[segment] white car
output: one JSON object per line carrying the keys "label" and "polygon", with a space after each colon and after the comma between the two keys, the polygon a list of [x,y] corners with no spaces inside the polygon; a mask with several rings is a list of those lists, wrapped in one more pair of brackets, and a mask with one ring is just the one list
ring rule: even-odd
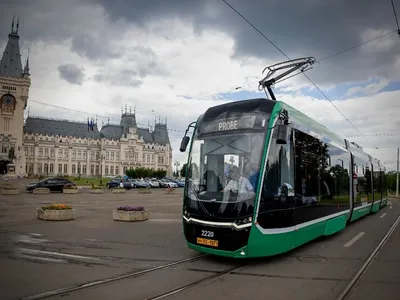
{"label": "white car", "polygon": [[152,188],[159,188],[160,186],[159,182],[154,180],[148,180],[146,181],[150,184]]}

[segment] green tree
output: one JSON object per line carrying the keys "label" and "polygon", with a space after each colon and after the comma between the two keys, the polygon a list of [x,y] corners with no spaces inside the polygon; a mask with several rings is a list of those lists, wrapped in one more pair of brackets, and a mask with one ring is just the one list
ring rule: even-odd
{"label": "green tree", "polygon": [[183,164],[183,165],[180,171],[180,175],[181,177],[185,177],[186,175],[187,163]]}

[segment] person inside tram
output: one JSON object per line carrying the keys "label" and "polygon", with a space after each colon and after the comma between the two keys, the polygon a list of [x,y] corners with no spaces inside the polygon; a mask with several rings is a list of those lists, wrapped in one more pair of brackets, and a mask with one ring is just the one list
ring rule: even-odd
{"label": "person inside tram", "polygon": [[232,166],[229,174],[231,179],[222,191],[223,191],[223,197],[219,212],[223,212],[226,208],[228,203],[239,203],[240,209],[247,200],[251,200],[255,194],[253,187],[248,179],[240,175],[240,169],[236,166]]}
{"label": "person inside tram", "polygon": [[236,166],[232,166],[230,170],[230,177],[231,179],[223,190],[224,194],[223,198],[223,202],[227,202],[236,198],[238,201],[253,197],[254,191],[253,187],[248,179],[240,175],[240,169]]}
{"label": "person inside tram", "polygon": [[245,174],[245,176],[250,182],[253,188],[253,190],[256,190],[260,173],[258,164],[254,162],[251,162],[249,159],[245,158],[245,162],[244,163],[246,170],[244,174]]}

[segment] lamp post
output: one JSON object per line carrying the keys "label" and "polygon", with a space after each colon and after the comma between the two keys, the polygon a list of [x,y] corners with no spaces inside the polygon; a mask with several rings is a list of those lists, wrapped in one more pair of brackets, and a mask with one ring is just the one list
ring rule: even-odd
{"label": "lamp post", "polygon": [[49,171],[50,157],[47,157],[47,177],[49,175]]}
{"label": "lamp post", "polygon": [[175,164],[176,170],[176,177],[179,177],[179,173],[178,169],[180,165],[180,162],[179,161],[175,161],[174,166]]}
{"label": "lamp post", "polygon": [[341,161],[342,170],[344,167],[344,161],[342,159],[338,159],[340,161]]}
{"label": "lamp post", "polygon": [[78,177],[80,180],[81,174],[81,168],[80,170],[81,166],[79,160],[78,162]]}

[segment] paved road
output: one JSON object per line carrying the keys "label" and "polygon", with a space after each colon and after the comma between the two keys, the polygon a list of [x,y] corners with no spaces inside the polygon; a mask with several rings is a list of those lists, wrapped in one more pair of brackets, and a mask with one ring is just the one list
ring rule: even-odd
{"label": "paved road", "polygon": [[[379,252],[374,260],[361,278],[360,282],[355,287],[348,297],[349,300],[380,299],[384,300],[389,299],[400,299],[400,225],[398,225],[393,233]],[[392,201],[395,207],[400,202]],[[379,216],[383,218],[386,217],[385,212]]]}
{"label": "paved road", "polygon": [[[76,195],[65,195],[61,194],[41,195],[24,194],[17,196],[0,196],[0,267],[0,300],[15,299],[43,292],[161,266],[176,261],[197,256],[196,252],[188,249],[183,240],[180,216],[181,210],[181,190],[175,195],[166,195],[160,189],[147,196],[133,191],[121,195],[110,194],[96,195],[83,193]],[[47,299],[147,299],[201,279],[205,279],[231,268],[237,268],[234,272],[216,277],[184,291],[170,295],[168,299],[300,299],[335,299],[389,229],[400,212],[400,201],[393,200],[392,208],[387,207],[376,214],[360,220],[339,234],[309,244],[287,254],[273,258],[254,260],[244,267],[232,260],[212,257],[203,257],[196,261],[183,263],[169,268],[147,273],[139,277],[120,280]],[[77,220],[65,222],[46,222],[35,219],[35,208],[41,205],[56,202],[71,203],[77,210]],[[391,288],[395,290],[396,266],[393,262],[385,265],[387,272],[370,271],[371,280],[367,275],[354,292],[355,299],[371,299],[372,293],[360,294],[371,281],[390,281],[381,292],[382,299],[395,299],[384,293]],[[152,210],[151,220],[140,223],[114,222],[111,217],[111,210],[120,204],[127,205],[144,205]],[[381,260],[390,259],[389,253],[396,260],[394,247],[399,247],[398,230],[386,245],[388,253]]]}

